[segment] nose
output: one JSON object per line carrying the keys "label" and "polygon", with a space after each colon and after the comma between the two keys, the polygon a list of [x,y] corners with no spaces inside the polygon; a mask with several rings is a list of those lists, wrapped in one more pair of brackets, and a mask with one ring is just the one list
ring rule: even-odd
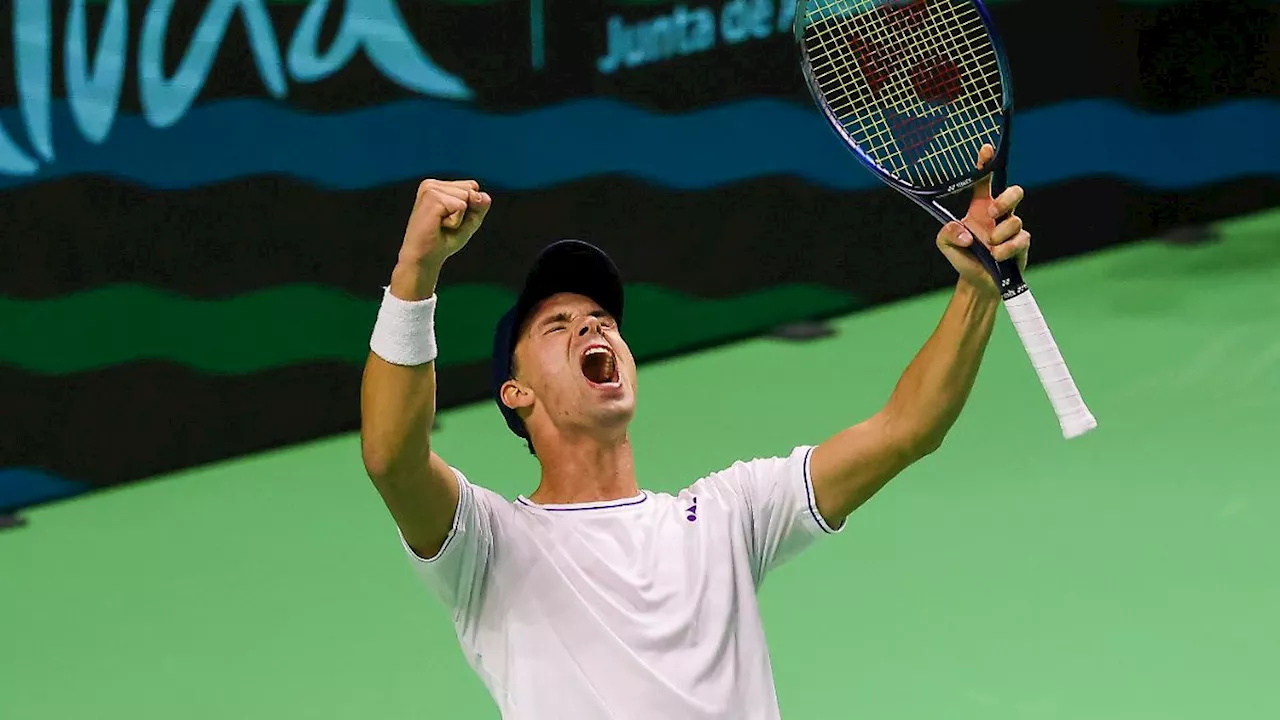
{"label": "nose", "polygon": [[579,331],[579,336],[585,336],[590,330],[598,333],[601,326],[599,319],[593,316],[588,316]]}

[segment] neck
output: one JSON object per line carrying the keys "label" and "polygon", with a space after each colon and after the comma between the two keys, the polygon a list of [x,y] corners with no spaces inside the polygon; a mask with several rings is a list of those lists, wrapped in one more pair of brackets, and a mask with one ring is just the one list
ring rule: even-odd
{"label": "neck", "polygon": [[558,504],[607,501],[634,497],[640,492],[634,469],[633,454],[629,439],[624,435],[619,441],[603,442],[594,438],[584,437],[573,440],[561,437],[544,449],[535,445],[542,468],[541,482],[529,500],[539,504]]}

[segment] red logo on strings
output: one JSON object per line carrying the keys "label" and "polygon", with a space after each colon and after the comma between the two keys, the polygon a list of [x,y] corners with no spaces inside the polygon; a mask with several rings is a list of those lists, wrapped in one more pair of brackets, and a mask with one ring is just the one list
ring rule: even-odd
{"label": "red logo on strings", "polygon": [[927,0],[895,0],[879,7],[878,12],[888,28],[895,33],[904,33],[919,29],[924,23],[927,17]]}
{"label": "red logo on strings", "polygon": [[[895,0],[882,5],[872,12],[871,26],[888,30],[883,41],[869,40],[858,35],[851,36],[849,43],[874,97],[881,101],[881,93],[893,74],[904,62],[904,42],[909,41],[911,35],[920,31],[928,18],[928,0]],[[924,100],[935,103],[953,103],[963,95],[963,80],[960,68],[953,60],[936,53],[914,64],[907,73],[915,92]]]}
{"label": "red logo on strings", "polygon": [[[906,63],[906,51],[929,19],[928,0],[892,0],[869,13],[864,27],[874,29],[877,39],[871,39],[855,34],[849,38],[849,44],[874,98],[883,102],[892,75]],[[961,68],[957,63],[931,47],[931,53],[908,68],[907,73],[911,88],[920,99],[932,104],[949,105],[960,99],[964,93],[964,84]],[[946,115],[920,117],[894,111],[891,107],[885,107],[884,116],[898,149],[909,163],[915,163],[926,154],[926,150],[946,122]],[[891,103],[906,98],[896,98],[891,92],[888,96]]]}
{"label": "red logo on strings", "polygon": [[909,74],[916,93],[927,101],[935,103],[952,103],[959,99],[963,92],[963,84],[960,70],[954,61],[940,56],[936,56],[925,60],[913,67]]}

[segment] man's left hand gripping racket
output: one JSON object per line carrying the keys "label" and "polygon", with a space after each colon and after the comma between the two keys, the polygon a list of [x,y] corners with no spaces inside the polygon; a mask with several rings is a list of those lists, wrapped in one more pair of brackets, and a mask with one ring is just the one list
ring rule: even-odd
{"label": "man's left hand gripping racket", "polygon": [[[1004,189],[1013,107],[1008,68],[988,13],[978,0],[798,0],[794,27],[803,71],[812,96],[831,126],[859,160],[881,180],[921,206],[944,225],[958,218],[938,201],[969,187],[991,170],[995,195]],[[1064,438],[1074,438],[1096,428],[1096,421],[1085,404],[1015,260],[997,262],[983,243],[975,240],[970,249],[993,276],[1011,318],[1056,413]],[[996,150],[992,162],[979,171],[973,163],[984,143]]]}

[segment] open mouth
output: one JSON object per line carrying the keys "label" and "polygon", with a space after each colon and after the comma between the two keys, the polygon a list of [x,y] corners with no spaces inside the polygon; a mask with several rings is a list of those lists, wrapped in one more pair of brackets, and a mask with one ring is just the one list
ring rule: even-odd
{"label": "open mouth", "polygon": [[585,350],[581,358],[581,369],[584,376],[592,383],[598,385],[618,384],[619,380],[618,366],[615,355],[609,347],[600,345],[593,345]]}

